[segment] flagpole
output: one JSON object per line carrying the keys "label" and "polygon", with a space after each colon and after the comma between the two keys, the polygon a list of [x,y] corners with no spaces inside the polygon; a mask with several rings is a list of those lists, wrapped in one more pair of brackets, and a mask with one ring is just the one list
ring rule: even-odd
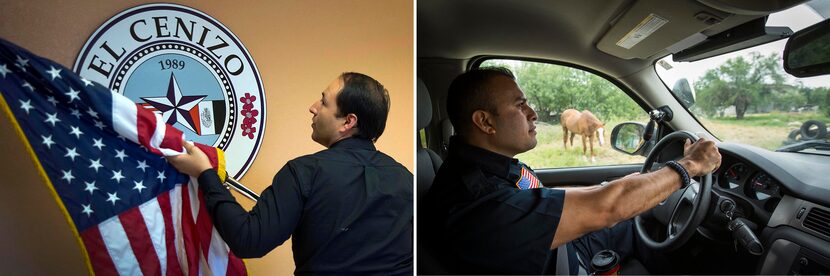
{"label": "flagpole", "polygon": [[231,188],[248,198],[254,201],[258,201],[259,195],[258,195],[254,192],[233,178],[226,172],[227,177],[225,183],[226,188],[230,189]]}

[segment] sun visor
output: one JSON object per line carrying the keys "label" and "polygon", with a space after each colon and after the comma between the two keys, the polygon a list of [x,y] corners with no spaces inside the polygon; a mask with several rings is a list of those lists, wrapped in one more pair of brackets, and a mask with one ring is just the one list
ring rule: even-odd
{"label": "sun visor", "polygon": [[639,58],[644,59],[652,56],[690,37],[707,29],[725,22],[737,25],[732,14],[720,11],[692,0],[671,1],[655,0],[641,0],[634,3],[615,20],[611,22],[611,27],[600,40],[597,45],[598,49],[606,53],[625,59]]}
{"label": "sun visor", "polygon": [[765,15],[784,10],[808,1],[802,0],[697,0],[700,2],[708,6],[724,11],[735,14],[750,15]]}
{"label": "sun visor", "polygon": [[767,27],[765,18],[761,17],[731,29],[710,37],[704,42],[678,52],[674,52],[673,59],[676,62],[695,61],[759,45],[789,37],[794,32],[788,27]]}

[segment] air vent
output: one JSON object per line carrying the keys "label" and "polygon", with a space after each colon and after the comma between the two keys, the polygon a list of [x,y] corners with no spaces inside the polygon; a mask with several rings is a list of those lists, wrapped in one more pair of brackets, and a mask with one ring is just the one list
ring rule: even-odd
{"label": "air vent", "polygon": [[822,209],[816,208],[811,208],[806,217],[803,223],[806,228],[816,231],[826,236],[830,237],[830,212]]}

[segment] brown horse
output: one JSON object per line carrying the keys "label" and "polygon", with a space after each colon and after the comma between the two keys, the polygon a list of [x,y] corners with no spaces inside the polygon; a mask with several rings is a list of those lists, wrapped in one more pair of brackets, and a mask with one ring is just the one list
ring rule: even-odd
{"label": "brown horse", "polygon": [[[560,123],[563,128],[564,136],[563,134],[565,148],[567,149],[569,140],[572,147],[574,136],[577,134],[581,135],[582,139],[583,153],[583,158],[586,158],[586,148],[590,145],[591,155],[591,162],[596,162],[593,147],[593,143],[595,139],[598,139],[599,145],[604,146],[604,124],[595,117],[590,111],[585,110],[581,113],[573,108],[563,111],[560,117]],[[586,138],[589,140],[586,146]],[[568,134],[570,130],[570,140]]]}

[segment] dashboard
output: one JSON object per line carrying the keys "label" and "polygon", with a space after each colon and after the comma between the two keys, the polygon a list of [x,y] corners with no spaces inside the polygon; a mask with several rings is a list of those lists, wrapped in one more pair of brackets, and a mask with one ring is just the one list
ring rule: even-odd
{"label": "dashboard", "polygon": [[732,200],[737,205],[736,212],[761,226],[766,225],[775,211],[782,199],[788,196],[809,201],[824,206],[830,206],[830,183],[826,174],[830,169],[830,156],[813,154],[782,152],[775,152],[747,145],[730,143],[719,143],[719,147],[722,157],[721,167],[713,173],[713,191],[717,198],[712,204],[720,203],[724,199]]}
{"label": "dashboard", "polygon": [[737,205],[737,211],[743,216],[750,218],[752,221],[761,225],[766,224],[772,214],[783,196],[787,191],[778,180],[765,170],[732,154],[722,154],[722,161],[721,166],[713,175],[714,179],[713,188],[716,194],[733,200]]}
{"label": "dashboard", "polygon": [[767,174],[767,173],[742,162],[739,161],[732,164],[722,173],[722,177],[719,186],[725,189],[734,189],[739,188],[749,197],[758,200],[776,199],[781,197],[780,189],[780,183]]}
{"label": "dashboard", "polygon": [[733,238],[725,226],[729,219],[723,206],[734,211],[734,216],[746,218],[751,224],[750,228],[758,237],[766,249],[760,259],[757,274],[821,274],[830,273],[830,179],[827,175],[830,171],[830,156],[824,155],[770,151],[747,145],[728,143],[718,144],[722,158],[721,167],[713,173],[713,197],[708,218],[697,231],[710,239],[731,242]]}

